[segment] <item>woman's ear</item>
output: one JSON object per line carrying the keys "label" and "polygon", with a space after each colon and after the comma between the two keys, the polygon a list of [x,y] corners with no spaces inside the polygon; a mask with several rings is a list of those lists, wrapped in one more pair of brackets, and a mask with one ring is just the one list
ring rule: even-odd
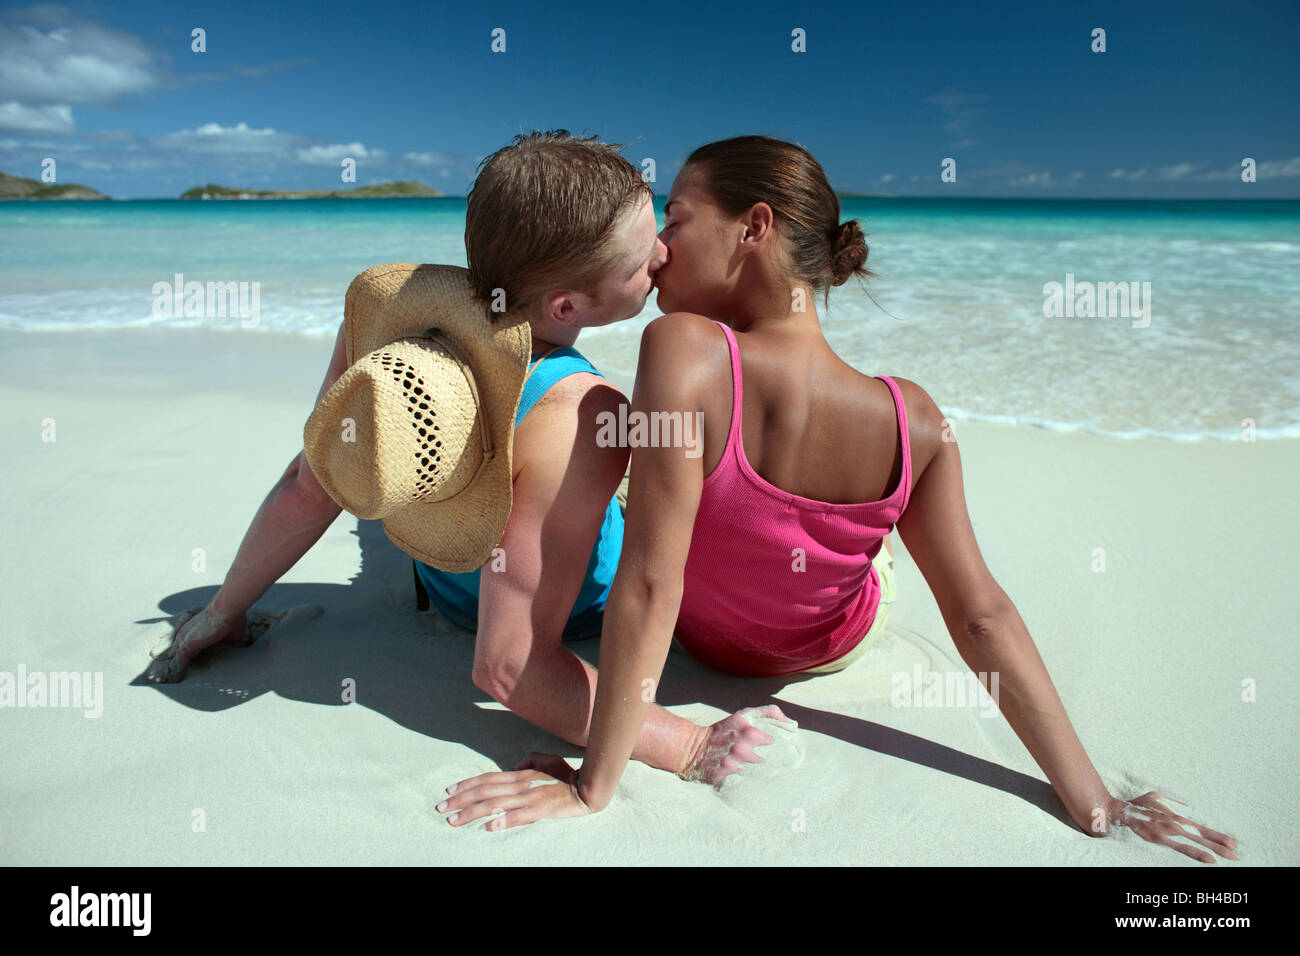
{"label": "woman's ear", "polygon": [[763,241],[774,232],[775,220],[774,213],[770,205],[764,202],[760,202],[753,205],[745,217],[744,222],[746,229],[744,240]]}

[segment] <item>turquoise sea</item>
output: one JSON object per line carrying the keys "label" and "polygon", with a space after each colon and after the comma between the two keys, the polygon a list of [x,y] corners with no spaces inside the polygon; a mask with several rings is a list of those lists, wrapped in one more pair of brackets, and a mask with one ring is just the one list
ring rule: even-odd
{"label": "turquoise sea", "polygon": [[[1248,418],[1260,438],[1300,436],[1300,201],[1076,201],[864,199],[844,199],[843,217],[858,217],[868,234],[870,267],[880,274],[867,293],[852,283],[834,291],[823,321],[830,342],[845,359],[864,372],[908,377],[924,386],[949,415],[1127,436],[1238,439]],[[0,327],[68,331],[148,325],[226,327],[251,339],[267,331],[326,337],[337,330],[349,281],[368,266],[396,261],[464,263],[464,198],[355,200],[0,202]],[[189,281],[259,283],[259,323],[247,329],[238,316],[155,315],[155,283],[174,283],[177,273]],[[652,297],[641,317],[584,334],[577,345],[618,383],[630,387],[640,329],[657,314]],[[1077,289],[1088,283],[1137,283],[1147,315],[1119,314],[1104,293],[1094,314],[1045,314],[1046,286],[1054,282]]]}

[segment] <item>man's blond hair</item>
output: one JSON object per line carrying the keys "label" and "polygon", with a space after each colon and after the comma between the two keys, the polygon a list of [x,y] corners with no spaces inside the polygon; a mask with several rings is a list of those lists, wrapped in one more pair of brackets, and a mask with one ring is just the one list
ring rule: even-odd
{"label": "man's blond hair", "polygon": [[611,240],[620,216],[654,194],[638,169],[621,154],[621,146],[573,136],[563,130],[522,134],[482,162],[467,200],[465,241],[471,287],[476,297],[491,308],[503,298],[506,313],[529,309],[548,289],[563,288],[591,294],[601,279],[617,266],[620,251]]}

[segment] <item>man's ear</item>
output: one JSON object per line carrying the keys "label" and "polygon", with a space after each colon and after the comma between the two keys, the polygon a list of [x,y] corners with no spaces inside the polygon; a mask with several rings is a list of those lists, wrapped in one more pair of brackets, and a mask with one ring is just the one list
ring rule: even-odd
{"label": "man's ear", "polygon": [[548,293],[543,297],[544,311],[547,317],[564,326],[572,325],[578,319],[579,304],[577,300],[580,294],[570,290],[562,290]]}

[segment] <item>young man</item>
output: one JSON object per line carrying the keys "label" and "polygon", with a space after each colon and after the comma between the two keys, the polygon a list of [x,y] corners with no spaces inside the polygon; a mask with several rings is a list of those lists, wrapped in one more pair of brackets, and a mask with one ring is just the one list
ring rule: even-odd
{"label": "young man", "polygon": [[[424,564],[418,572],[441,611],[477,631],[472,680],[515,713],[572,744],[585,746],[595,696],[596,670],[561,644],[565,631],[591,631],[591,610],[602,610],[622,536],[622,515],[610,502],[625,472],[629,449],[597,445],[598,418],[627,400],[571,348],[583,328],[605,325],[638,315],[653,288],[653,276],[667,256],[658,236],[651,189],[616,147],[560,132],[523,134],[484,162],[467,201],[466,248],[472,292],[483,304],[504,300],[508,313],[528,320],[534,358],[551,350],[568,362],[561,375],[547,371],[551,357],[538,361],[532,375],[546,377],[549,387],[525,410],[513,433],[513,505],[499,546],[507,559],[500,571],[487,564],[478,574],[476,608],[464,575],[448,575]],[[147,676],[154,681],[180,681],[193,655],[219,642],[248,643],[247,610],[317,541],[342,510],[323,488],[302,452],[288,467],[254,517],[223,585],[206,608],[180,625],[171,647],[154,661]],[[632,757],[661,769],[717,783],[772,738],[735,715],[706,729],[654,706]],[[315,404],[319,404],[349,365],[343,326]]]}

